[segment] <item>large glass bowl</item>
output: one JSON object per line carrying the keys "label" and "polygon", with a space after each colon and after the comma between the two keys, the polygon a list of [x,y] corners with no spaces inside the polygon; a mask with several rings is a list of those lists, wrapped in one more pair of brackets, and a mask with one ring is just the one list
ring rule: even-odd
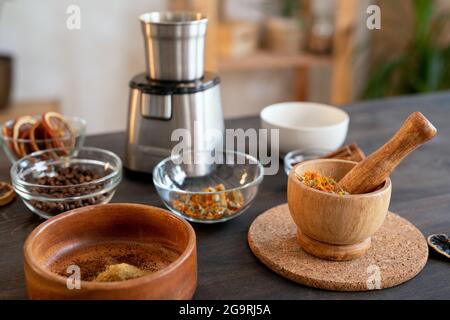
{"label": "large glass bowl", "polygon": [[215,161],[211,164],[210,152],[199,152],[189,151],[182,154],[169,157],[158,164],[153,170],[153,180],[155,187],[163,202],[172,212],[192,222],[207,223],[214,223],[223,222],[236,217],[249,208],[255,198],[264,175],[264,169],[257,159],[249,155],[232,151],[222,151],[214,153]]}
{"label": "large glass bowl", "polygon": [[[4,151],[11,163],[13,163],[24,156],[32,153],[50,149],[60,148],[64,146],[72,145],[69,151],[74,152],[82,147],[84,143],[86,132],[86,122],[82,118],[65,116],[64,118],[73,129],[74,133],[74,137],[67,137],[31,140],[29,139],[15,139],[4,135],[4,127],[11,121],[7,121],[0,126],[0,140]],[[34,116],[35,119],[40,119],[42,116]],[[21,150],[22,155],[18,153],[17,149]],[[39,146],[39,150],[35,148]]]}
{"label": "large glass bowl", "polygon": [[[66,211],[89,205],[108,203],[112,198],[122,178],[122,163],[119,157],[110,151],[96,148],[84,147],[69,155],[66,149],[55,149],[36,152],[25,157],[14,163],[11,169],[11,178],[14,189],[29,209],[33,212],[46,219]],[[56,181],[55,185],[49,185],[48,179],[53,179],[52,183],[62,177],[64,170],[77,167],[77,174],[83,175],[82,181],[80,178],[74,179],[75,174],[70,177],[71,181],[67,181],[69,176],[65,174],[65,180]]]}

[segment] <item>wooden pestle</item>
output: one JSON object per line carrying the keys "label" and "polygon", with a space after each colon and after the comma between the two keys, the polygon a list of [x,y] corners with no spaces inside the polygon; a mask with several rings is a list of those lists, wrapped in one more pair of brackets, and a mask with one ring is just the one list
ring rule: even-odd
{"label": "wooden pestle", "polygon": [[390,140],[381,147],[359,163],[342,178],[338,183],[339,186],[351,194],[359,194],[371,192],[381,185],[390,175],[403,159],[418,147],[434,137],[438,133],[436,129],[422,113],[418,112],[413,112],[406,120],[402,126]]}

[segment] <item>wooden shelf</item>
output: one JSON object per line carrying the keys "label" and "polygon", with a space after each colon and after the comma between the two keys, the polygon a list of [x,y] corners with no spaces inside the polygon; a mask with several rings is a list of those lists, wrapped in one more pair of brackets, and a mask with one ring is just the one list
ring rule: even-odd
{"label": "wooden shelf", "polygon": [[28,101],[17,102],[10,105],[5,109],[0,111],[0,122],[4,122],[11,119],[26,115],[38,115],[50,111],[54,111],[58,112],[60,108],[60,104],[58,100],[54,99],[50,100],[46,100]]}
{"label": "wooden shelf", "polygon": [[305,53],[294,55],[286,55],[276,54],[261,50],[249,56],[238,58],[220,58],[218,62],[218,67],[220,71],[254,70],[261,70],[274,69],[298,67],[317,65],[330,65],[334,62],[332,56],[322,55],[316,55]]}
{"label": "wooden shelf", "polygon": [[[354,48],[356,48],[356,34],[359,13],[363,8],[358,0],[336,0],[336,10],[335,29],[333,41],[333,53],[330,57],[305,53],[293,56],[283,56],[260,50],[248,57],[236,58],[221,58],[219,52],[219,22],[224,10],[224,0],[170,0],[169,8],[176,11],[185,10],[203,12],[209,17],[205,57],[205,66],[207,70],[223,72],[232,71],[272,70],[277,69],[296,69],[295,95],[299,101],[308,100],[309,69],[313,66],[328,65],[332,68],[330,97],[331,103],[336,105],[349,103],[352,97]],[[303,13],[311,19],[312,13],[312,0],[299,0],[304,6]]]}

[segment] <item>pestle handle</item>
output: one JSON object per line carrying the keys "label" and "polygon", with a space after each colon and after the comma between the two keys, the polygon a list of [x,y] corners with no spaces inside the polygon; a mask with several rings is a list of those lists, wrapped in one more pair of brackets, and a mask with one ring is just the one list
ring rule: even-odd
{"label": "pestle handle", "polygon": [[351,170],[339,181],[338,185],[351,194],[360,194],[373,191],[385,181],[399,164],[402,160],[418,147],[434,137],[438,131],[423,114],[419,112],[414,112],[407,118],[402,126],[389,141],[358,164]]}

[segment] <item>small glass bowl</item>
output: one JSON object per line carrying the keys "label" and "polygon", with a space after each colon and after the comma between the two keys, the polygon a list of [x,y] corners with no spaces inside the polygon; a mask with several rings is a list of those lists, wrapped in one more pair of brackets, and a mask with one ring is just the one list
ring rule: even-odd
{"label": "small glass bowl", "polygon": [[[66,211],[89,205],[108,203],[112,198],[122,178],[122,163],[119,157],[110,151],[95,148],[85,147],[69,154],[67,149],[54,149],[35,152],[15,162],[11,169],[11,179],[15,191],[31,211],[46,219]],[[86,181],[81,183],[79,178],[68,183],[67,179],[73,179],[76,174],[66,175],[64,180],[61,171],[77,168]],[[41,181],[48,179],[54,179],[59,180],[59,176],[62,180],[53,186]]]}
{"label": "small glass bowl", "polygon": [[[232,151],[218,151],[213,155],[209,152],[188,151],[182,154],[169,157],[162,161],[153,170],[153,182],[158,193],[166,207],[176,214],[192,222],[207,223],[214,223],[223,222],[236,217],[249,208],[257,194],[259,186],[263,179],[264,173],[263,167],[257,159],[249,155]],[[215,161],[211,165],[210,157],[214,157]]]}
{"label": "small glass bowl", "polygon": [[326,155],[332,152],[332,150],[320,149],[297,149],[299,150],[294,150],[288,153],[284,158],[284,169],[286,174],[289,175],[290,170],[297,164],[304,161],[310,160],[317,159]]}
{"label": "small glass bowl", "polygon": [[[58,148],[73,143],[73,147],[69,152],[73,152],[81,148],[84,144],[86,132],[86,121],[77,117],[72,117],[64,116],[65,119],[75,132],[74,142],[71,137],[67,137],[47,139],[38,139],[34,140],[28,139],[15,139],[4,135],[4,128],[9,121],[4,122],[0,127],[0,140],[4,151],[11,163],[13,163],[23,157],[14,150],[19,147],[27,155],[32,153],[50,149]],[[42,116],[34,116],[35,119],[40,119]],[[40,150],[36,150],[36,146],[40,146]]]}

